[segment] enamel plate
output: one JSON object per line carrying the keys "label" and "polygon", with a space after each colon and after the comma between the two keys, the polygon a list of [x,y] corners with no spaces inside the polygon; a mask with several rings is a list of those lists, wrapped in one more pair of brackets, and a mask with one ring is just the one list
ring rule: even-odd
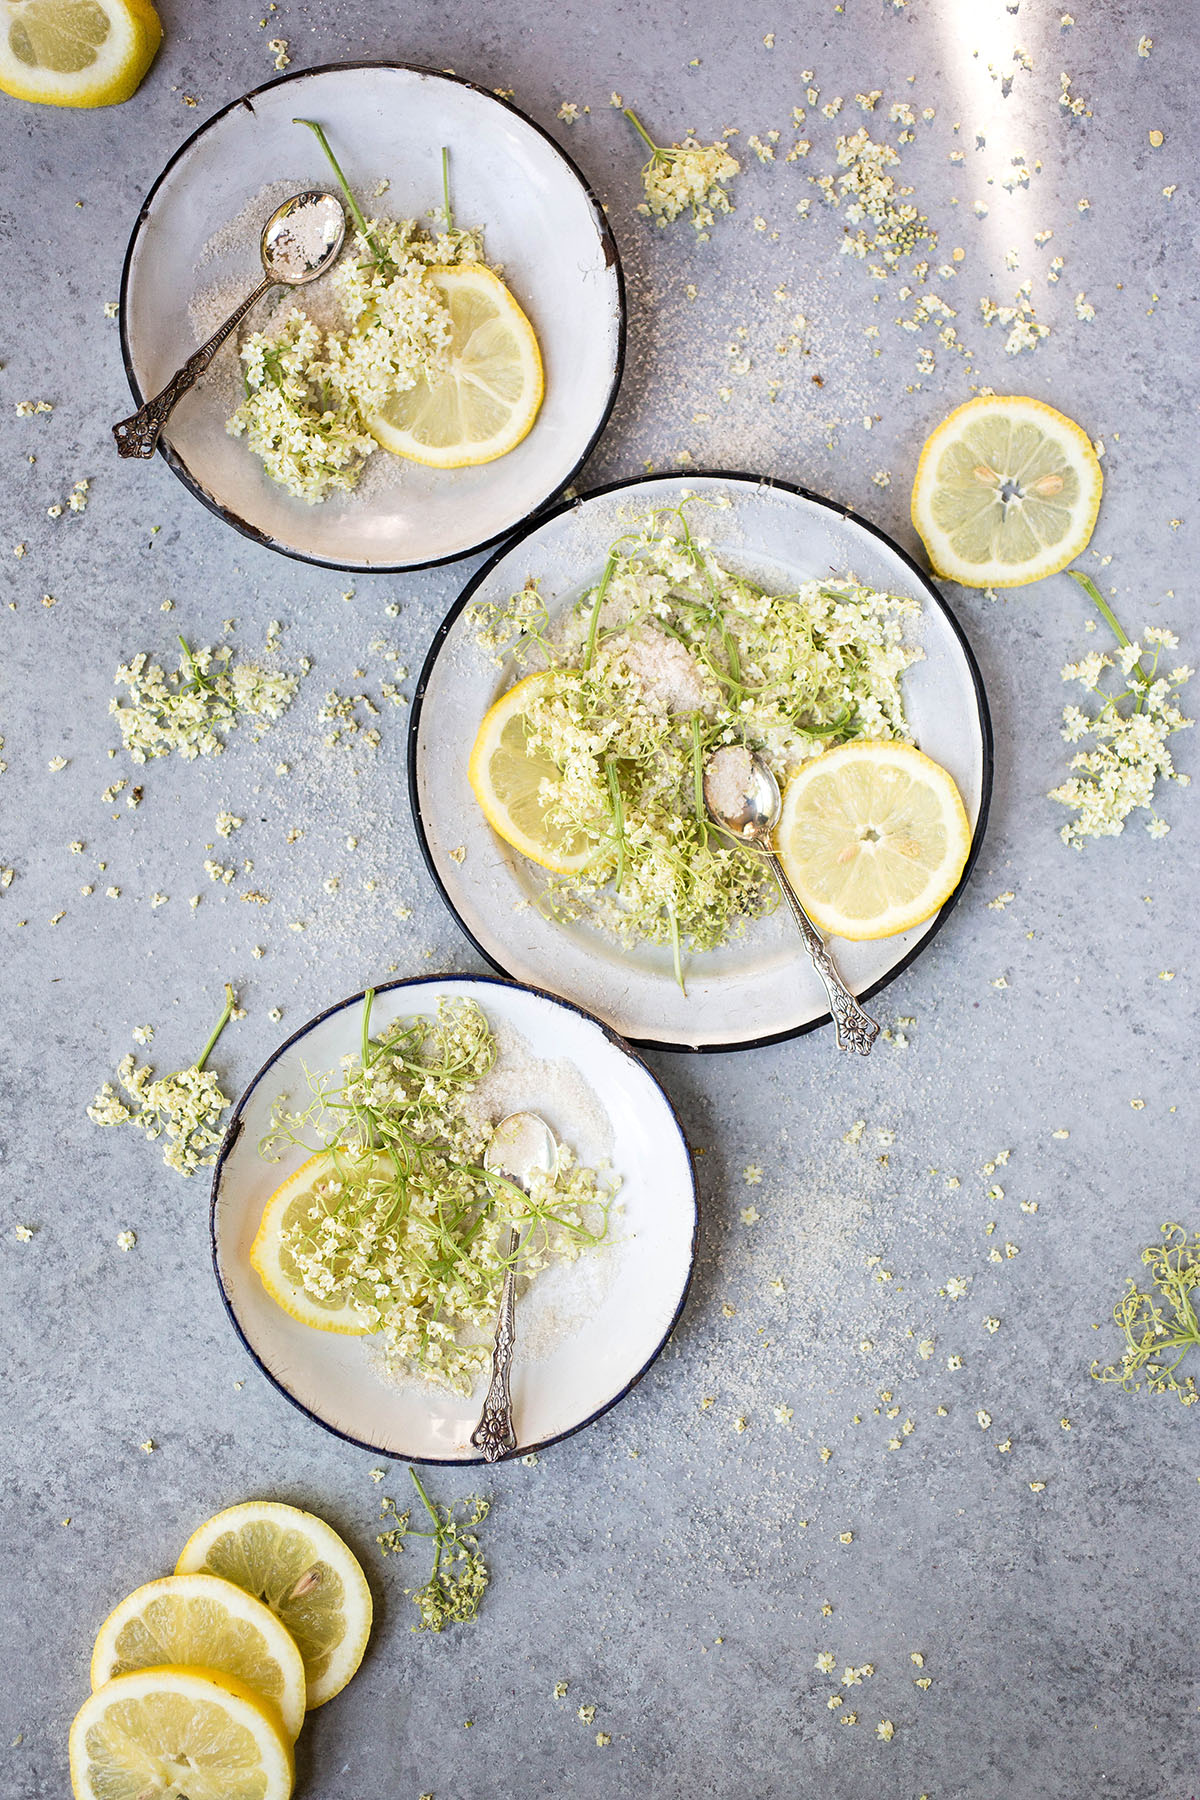
{"label": "enamel plate", "polygon": [[[358,489],[309,506],[266,477],[242,439],[228,436],[225,423],[242,396],[236,345],[224,346],[200,384],[178,404],[159,443],[168,464],[194,495],[242,533],[284,554],[351,571],[396,571],[462,557],[496,540],[565,488],[594,445],[615,400],[625,346],[623,285],[615,241],[581,172],[541,129],[511,105],[464,80],[407,65],[374,63],[330,65],[274,80],[221,110],[188,139],[163,170],[141,209],[126,254],[120,310],[123,353],[136,405],[157,391],[261,280],[258,241],[262,223],[287,194],[315,186],[334,190],[334,177],[312,133],[292,121],[299,116],[320,122],[366,215],[429,221],[442,201],[441,149],[448,148],[455,220],[483,229],[486,257],[498,265],[538,335],[545,371],[545,399],[532,430],[520,446],[490,464],[458,470],[433,470],[377,451],[369,458]],[[292,305],[331,307],[329,276],[260,304],[242,331],[281,321]]]}
{"label": "enamel plate", "polygon": [[[466,774],[470,751],[484,713],[520,672],[496,665],[477,645],[476,604],[504,602],[535,576],[552,617],[571,606],[601,577],[609,544],[650,508],[676,505],[687,495],[728,499],[729,507],[693,507],[692,528],[711,539],[727,564],[776,592],[792,591],[804,580],[844,575],[920,601],[923,616],[911,632],[925,654],[904,676],[905,708],[918,746],[954,776],[974,832],[965,883],[981,842],[991,788],[991,730],[980,674],[969,646],[943,599],[913,561],[879,531],[844,510],[789,485],[744,474],[654,477],[604,488],[533,522],[476,574],[439,630],[421,676],[411,722],[409,779],[417,830],[431,872],[464,931],[490,963],[515,979],[537,984],[593,1012],[630,1040],[645,1047],[719,1051],[784,1039],[829,1021],[827,998],[784,908],[752,925],[719,951],[685,957],[686,994],[675,982],[669,948],[625,949],[587,922],[566,925],[546,918],[536,904],[543,890],[543,873],[493,833],[475,802]],[[954,895],[935,917],[901,935],[864,944],[834,940],[835,960],[852,990],[864,998],[878,991],[928,945],[954,904]]]}
{"label": "enamel plate", "polygon": [[[518,1297],[511,1387],[520,1454],[542,1448],[594,1421],[630,1392],[659,1354],[679,1317],[691,1278],[699,1215],[690,1151],[670,1101],[639,1057],[600,1022],[552,996],[490,977],[451,977],[392,982],[376,989],[371,1018],[372,1034],[401,1015],[434,1014],[442,997],[473,999],[482,1007],[501,1045],[493,1076],[498,1113],[533,1109],[593,1167],[605,1158],[623,1180],[606,1241],[571,1263],[547,1267]],[[398,1381],[382,1372],[374,1339],[321,1333],[291,1318],[270,1299],[250,1264],[250,1251],[268,1197],[306,1158],[299,1147],[268,1163],[258,1150],[280,1097],[293,1110],[311,1099],[305,1074],[336,1071],[342,1057],[360,1050],[363,995],[357,995],[323,1013],[282,1045],[251,1083],[236,1108],[214,1171],[211,1208],[213,1263],[226,1308],[246,1348],[275,1386],[309,1417],[361,1447],[411,1461],[465,1463],[483,1460],[469,1442],[489,1383],[486,1373],[467,1400],[413,1378]]]}

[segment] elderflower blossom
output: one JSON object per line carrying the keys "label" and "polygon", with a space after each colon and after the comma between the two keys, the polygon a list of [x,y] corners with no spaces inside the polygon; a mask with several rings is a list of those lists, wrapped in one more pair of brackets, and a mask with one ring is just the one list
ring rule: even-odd
{"label": "elderflower blossom", "polygon": [[481,234],[457,229],[431,233],[412,220],[367,220],[331,278],[344,313],[345,328],[323,332],[295,307],[276,331],[251,333],[241,351],[248,394],[226,425],[231,435],[243,436],[270,476],[296,497],[314,505],[333,491],[355,486],[367,456],[377,448],[365,420],[423,379],[436,380],[448,365],[451,328],[449,306],[430,274],[431,268],[484,260]]}
{"label": "elderflower blossom", "polygon": [[221,1140],[220,1119],[231,1103],[213,1072],[193,1067],[153,1080],[149,1065],[138,1066],[131,1052],[118,1064],[117,1077],[132,1106],[123,1102],[109,1082],[104,1084],[86,1113],[97,1125],[110,1126],[132,1121],[151,1142],[167,1135],[162,1158],[167,1165],[186,1177],[215,1162],[215,1156],[209,1153]]}
{"label": "elderflower blossom", "polygon": [[899,679],[921,653],[904,642],[904,627],[920,613],[919,603],[846,580],[807,581],[790,595],[772,595],[724,566],[707,540],[693,537],[683,509],[665,509],[634,523],[610,553],[604,576],[553,629],[534,580],[505,606],[476,609],[480,644],[495,655],[549,669],[545,682],[523,708],[529,745],[562,772],[542,782],[547,823],[592,849],[584,870],[548,879],[540,904],[561,919],[589,918],[624,943],[672,946],[679,981],[681,947],[712,950],[779,902],[759,863],[712,829],[700,797],[700,770],[710,753],[744,744],[760,753],[782,785],[804,762],[847,737],[908,738]]}
{"label": "elderflower blossom", "polygon": [[186,760],[219,754],[224,749],[224,739],[243,715],[263,728],[286,711],[298,686],[298,678],[262,669],[251,663],[232,664],[231,648],[191,650],[185,646],[179,669],[168,674],[144,652],[117,668],[115,681],[129,689],[130,703],[123,706],[116,697],[110,699],[109,712],[118,721],[124,746],[136,764],[176,752]]}
{"label": "elderflower blossom", "polygon": [[999,305],[987,296],[980,297],[980,309],[986,327],[998,323],[1009,328],[1004,347],[1006,355],[1016,355],[1025,350],[1035,350],[1038,343],[1050,335],[1050,328],[1037,321],[1031,297],[1031,282],[1027,280],[1017,289],[1012,306]]}
{"label": "elderflower blossom", "polygon": [[651,217],[663,227],[690,207],[693,227],[701,241],[707,241],[717,211],[728,213],[734,209],[725,187],[740,171],[740,165],[723,141],[704,145],[691,133],[679,143],[663,147],[653,143],[631,110],[624,111],[653,152],[641,171],[645,199],[636,209],[644,216]]}
{"label": "elderflower blossom", "polygon": [[[1100,703],[1098,712],[1089,714],[1073,703],[1064,709],[1061,736],[1071,745],[1090,735],[1096,748],[1076,752],[1068,766],[1079,772],[1051,791],[1048,797],[1074,810],[1076,816],[1059,830],[1063,842],[1081,851],[1084,839],[1120,835],[1130,814],[1140,807],[1151,814],[1145,829],[1153,839],[1165,836],[1171,827],[1154,810],[1155,787],[1160,778],[1187,785],[1189,777],[1175,770],[1168,742],[1172,734],[1193,724],[1174,703],[1174,695],[1195,671],[1183,664],[1172,669],[1167,677],[1156,674],[1162,650],[1177,648],[1178,638],[1168,629],[1149,627],[1142,636],[1154,648],[1148,669],[1144,663],[1142,644],[1126,642],[1112,655],[1095,650],[1062,670],[1063,681],[1077,682]],[[1126,686],[1114,693],[1101,685],[1106,670],[1117,669]]]}

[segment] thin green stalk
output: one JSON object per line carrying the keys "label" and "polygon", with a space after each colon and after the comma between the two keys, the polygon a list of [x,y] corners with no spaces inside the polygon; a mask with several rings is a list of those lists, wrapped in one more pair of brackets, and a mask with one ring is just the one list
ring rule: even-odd
{"label": "thin green stalk", "polygon": [[370,1067],[371,1059],[369,1030],[371,1013],[375,996],[375,991],[372,987],[364,992],[360,1059],[364,1072]]}
{"label": "thin green stalk", "polygon": [[617,853],[617,869],[614,882],[615,890],[619,893],[623,881],[625,866],[625,839],[623,802],[614,758],[605,758],[606,775],[613,814]]}
{"label": "thin green stalk", "polygon": [[670,927],[673,952],[673,961],[675,978],[682,993],[686,996],[686,988],[682,971],[680,941],[677,917],[674,908],[668,906],[667,911]]}
{"label": "thin green stalk", "polygon": [[370,234],[366,220],[350,188],[320,124],[308,119],[294,118],[292,122],[303,125],[312,130],[331,165],[351,211],[360,234],[374,252],[380,262],[391,260],[383,256]]}
{"label": "thin green stalk", "polygon": [[706,848],[708,839],[708,821],[703,789],[703,764],[701,734],[701,722],[699,713],[693,713],[691,719],[693,782],[693,795],[696,818],[701,834],[702,843]]}
{"label": "thin green stalk", "polygon": [[[1095,584],[1086,573],[1072,568],[1066,571],[1082,588],[1100,612],[1122,649],[1130,647],[1131,641],[1104,598]],[[1140,661],[1134,665],[1144,683],[1149,685],[1151,677]]]}
{"label": "thin green stalk", "polygon": [[203,1070],[208,1057],[213,1049],[230,1017],[236,1002],[234,990],[230,984],[225,983],[225,1005],[218,1021],[194,1066],[197,1071]]}
{"label": "thin green stalk", "polygon": [[632,109],[626,108],[622,110],[624,115],[632,124],[656,158],[665,153],[651,138]]}
{"label": "thin green stalk", "polygon": [[448,234],[452,229],[452,214],[449,179],[449,147],[443,146],[441,152],[441,158],[443,193],[443,211],[444,231]]}
{"label": "thin green stalk", "polygon": [[592,608],[583,664],[585,670],[590,669],[594,656],[601,609],[617,560],[615,552],[610,552],[601,580],[597,588]]}

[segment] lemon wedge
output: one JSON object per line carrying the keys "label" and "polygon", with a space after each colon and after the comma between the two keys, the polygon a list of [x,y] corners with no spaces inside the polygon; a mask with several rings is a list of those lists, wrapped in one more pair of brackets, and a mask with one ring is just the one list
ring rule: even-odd
{"label": "lemon wedge", "polygon": [[971,847],[971,830],[957,787],[948,773],[914,746],[901,742],[853,741],[828,751],[804,765],[788,784],[774,843],[786,874],[813,920],[824,932],[851,940],[877,939],[899,933],[927,919],[943,905],[957,887]]}
{"label": "lemon wedge", "polygon": [[949,415],[927,439],[919,459],[912,496],[912,517],[936,574],[974,587],[1008,587],[1031,583],[1066,567],[1088,544],[1098,512],[1102,487],[1101,467],[1086,432],[1072,420],[1034,398],[991,396],[974,398]]}
{"label": "lemon wedge", "polygon": [[129,1595],[108,1617],[97,1636],[91,1667],[92,1688],[97,1690],[116,1676],[163,1665],[216,1669],[239,1679],[278,1713],[289,1739],[297,1738],[306,1711],[306,1683],[302,1658],[293,1638],[274,1613],[236,1585],[208,1574],[174,1575],[148,1583]]}
{"label": "lemon wedge", "polygon": [[149,0],[0,0],[0,89],[14,97],[32,102],[82,108],[95,108],[124,102],[137,90],[163,38],[161,22]]}
{"label": "lemon wedge", "polygon": [[582,870],[592,854],[593,846],[582,834],[564,832],[547,819],[544,783],[558,784],[561,772],[551,758],[529,750],[525,712],[531,701],[543,695],[553,678],[547,671],[527,676],[501,697],[486,714],[479,729],[468,765],[468,777],[476,798],[490,825],[507,843],[544,868],[561,874]]}
{"label": "lemon wedge", "polygon": [[70,1769],[75,1800],[174,1800],[178,1794],[193,1800],[289,1800],[293,1785],[292,1749],[273,1710],[235,1677],[216,1671],[165,1666],[118,1676],[87,1698],[73,1722],[70,1735]]}
{"label": "lemon wedge", "polygon": [[318,1330],[346,1335],[369,1335],[373,1329],[352,1306],[344,1292],[325,1299],[314,1298],[305,1288],[284,1234],[305,1219],[309,1211],[320,1199],[321,1189],[337,1176],[334,1164],[330,1156],[319,1154],[308,1159],[268,1200],[250,1254],[251,1263],[271,1298],[292,1317]]}
{"label": "lemon wedge", "polygon": [[233,1583],[271,1610],[294,1638],[304,1662],[309,1710],[323,1704],[343,1689],[359,1667],[371,1630],[373,1609],[370,1590],[356,1557],[329,1525],[314,1515],[279,1502],[246,1502],[217,1514],[198,1529],[186,1543],[175,1572],[180,1575],[203,1572]]}
{"label": "lemon wedge", "polygon": [[545,391],[541,358],[533,327],[503,282],[483,265],[462,264],[429,269],[427,277],[448,305],[451,321],[450,361],[446,372],[431,382],[423,378],[367,421],[367,428],[383,448],[406,459],[444,469],[487,463],[507,453],[524,439],[535,421]]}

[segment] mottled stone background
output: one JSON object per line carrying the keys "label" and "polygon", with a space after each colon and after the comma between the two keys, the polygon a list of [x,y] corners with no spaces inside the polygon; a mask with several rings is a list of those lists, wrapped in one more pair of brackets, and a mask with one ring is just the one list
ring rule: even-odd
{"label": "mottled stone background", "polygon": [[[0,901],[6,1032],[0,1112],[5,1424],[0,1794],[23,1800],[64,1794],[66,1739],[98,1622],[129,1587],[167,1569],[195,1523],[236,1498],[276,1494],[329,1516],[364,1557],[380,1624],[360,1677],[304,1734],[299,1786],[316,1800],[859,1796],[1183,1800],[1198,1784],[1194,1579],[1199,1415],[1091,1382],[1089,1364],[1115,1348],[1110,1305],[1164,1217],[1200,1224],[1194,1179],[1195,799],[1172,788],[1161,844],[1139,825],[1077,857],[1059,842],[1061,665],[1087,648],[1085,598],[1064,576],[999,599],[949,590],[987,679],[998,748],[991,826],[970,887],[934,947],[882,997],[884,1018],[912,1017],[907,1046],[839,1062],[825,1033],[752,1055],[654,1059],[701,1154],[704,1236],[692,1298],[673,1342],[638,1392],[581,1438],[485,1477],[494,1583],[478,1625],[436,1638],[409,1635],[411,1563],[380,1560],[373,1541],[379,1497],[408,1481],[304,1422],[259,1376],[228,1329],[208,1266],[205,1182],[181,1183],[134,1134],[98,1132],[84,1108],[146,1021],[161,1069],[193,1057],[232,978],[249,1012],[224,1038],[216,1063],[234,1088],[312,1011],[386,973],[476,967],[420,864],[406,815],[404,715],[389,711],[375,756],[322,750],[316,714],[327,690],[379,692],[381,636],[414,668],[472,566],[350,581],[254,549],[191,500],[166,469],[118,462],[108,426],[128,408],[112,302],[129,226],[161,163],[208,113],[274,74],[267,38],[287,38],[292,67],[375,54],[445,67],[503,89],[570,148],[608,206],[629,283],[630,349],[621,401],[581,485],[675,463],[760,469],[843,499],[915,549],[906,501],[920,441],[978,383],[1048,398],[1105,441],[1107,490],[1093,546],[1126,624],[1173,623],[1196,659],[1194,11],[1184,0],[1078,0],[1074,26],[1033,0],[677,7],[283,0],[264,29],[250,4],[166,2],[164,49],[130,104],[90,115],[0,102],[5,277],[0,303],[0,454],[4,475],[1,861],[17,871]],[[293,713],[260,747],[243,734],[215,763],[153,765],[139,810],[100,800],[124,767],[106,711],[118,659],[217,637],[227,616],[250,653],[279,618],[284,659],[313,658]],[[918,116],[901,171],[958,272],[940,283],[970,359],[897,329],[901,296],[838,251],[840,217],[795,212],[872,88],[885,96],[865,122],[895,143],[894,101]],[[615,89],[664,137],[740,127],[737,209],[705,245],[637,217],[639,142],[608,100]],[[978,310],[1027,278],[1051,338],[1015,360]],[[201,869],[223,806],[247,819],[233,846],[273,902],[248,908]],[[816,73],[808,162],[783,163],[805,68]],[[813,1668],[824,1650],[875,1675],[843,1690]],[[46,518],[80,476],[92,482],[86,514]],[[745,138],[780,129],[780,160],[760,167]],[[445,1499],[477,1485],[451,1472],[431,1481]],[[1059,108],[1063,70],[1091,116]],[[52,400],[52,416],[14,417],[28,398]],[[965,1299],[939,1296],[951,1276],[971,1277]]]}

